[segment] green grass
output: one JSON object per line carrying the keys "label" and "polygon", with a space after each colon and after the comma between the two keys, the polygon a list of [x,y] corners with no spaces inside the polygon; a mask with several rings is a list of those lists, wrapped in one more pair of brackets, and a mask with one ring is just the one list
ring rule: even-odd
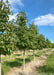
{"label": "green grass", "polygon": [[[9,61],[9,58],[16,58],[17,55],[18,57],[22,55],[23,54],[13,54],[15,55],[11,54],[13,55],[3,57],[2,56],[1,61],[4,61],[8,59]],[[37,50],[37,54],[34,55],[39,56],[42,54],[41,50]],[[52,49],[48,49],[48,50],[42,52],[45,53],[50,50]],[[28,50],[27,54],[29,55],[31,52],[33,54],[32,50],[30,53]]]}
{"label": "green grass", "polygon": [[17,55],[18,57],[22,55],[23,54],[13,54],[15,55],[6,56],[1,58],[1,61],[4,61],[11,58],[16,58]]}
{"label": "green grass", "polygon": [[[20,55],[22,54],[15,54],[10,56],[11,58],[15,58],[13,59],[9,59],[6,61],[1,63],[2,65],[2,67],[5,75],[7,73],[11,70],[11,68],[22,66],[23,62],[23,56]],[[33,55],[26,55],[25,58],[25,62],[27,63],[31,61],[33,59]],[[42,52],[38,50],[36,54],[35,55],[36,57],[40,57],[42,54],[43,52],[44,54],[48,51],[50,50],[44,51]],[[2,57],[2,61],[7,59],[8,58],[10,57],[8,56],[3,58]],[[17,55],[18,58],[16,58]],[[33,54],[33,53],[32,52],[32,54]],[[20,56],[21,56],[21,57],[20,58]]]}
{"label": "green grass", "polygon": [[47,52],[51,50],[52,49],[48,49],[48,50],[41,52],[43,51],[38,51],[35,55],[36,57],[40,57],[40,56],[45,54]]}
{"label": "green grass", "polygon": [[[49,55],[46,61],[46,64],[43,66],[39,68],[39,72],[42,73],[46,73],[50,74],[50,73],[54,73],[54,52],[50,55]],[[53,74],[53,75],[54,75],[54,74]]]}
{"label": "green grass", "polygon": [[[3,62],[1,63],[2,65],[2,67],[5,75],[7,73],[12,69],[10,68],[22,66],[23,62],[23,57],[21,58],[17,58]],[[27,63],[31,61],[33,58],[33,56],[31,54],[30,56],[26,56],[25,62]]]}

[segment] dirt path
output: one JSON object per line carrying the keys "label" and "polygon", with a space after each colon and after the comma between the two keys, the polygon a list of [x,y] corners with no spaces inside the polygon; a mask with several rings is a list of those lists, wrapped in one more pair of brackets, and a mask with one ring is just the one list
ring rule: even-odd
{"label": "dirt path", "polygon": [[36,75],[37,71],[38,73],[38,68],[44,64],[47,58],[47,56],[51,54],[52,52],[53,50],[54,52],[54,49],[53,49],[50,51],[46,52],[44,56],[42,55],[35,60],[36,61],[32,61],[26,64],[26,69],[24,70],[23,71],[22,67],[15,68],[10,71],[7,75]]}

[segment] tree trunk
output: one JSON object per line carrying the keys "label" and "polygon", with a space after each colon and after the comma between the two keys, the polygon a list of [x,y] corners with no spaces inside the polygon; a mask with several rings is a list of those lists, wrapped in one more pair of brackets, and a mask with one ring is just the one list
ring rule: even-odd
{"label": "tree trunk", "polygon": [[23,52],[23,70],[25,70],[25,49]]}
{"label": "tree trunk", "polygon": [[22,51],[22,57],[23,55],[23,49]]}
{"label": "tree trunk", "polygon": [[0,64],[1,62],[1,54],[0,56]]}
{"label": "tree trunk", "polygon": [[33,50],[33,53],[34,61],[35,63],[35,50]]}

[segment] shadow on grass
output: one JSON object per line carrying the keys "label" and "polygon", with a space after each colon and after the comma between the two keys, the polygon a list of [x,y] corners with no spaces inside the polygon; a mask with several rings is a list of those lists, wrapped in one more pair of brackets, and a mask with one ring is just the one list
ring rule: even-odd
{"label": "shadow on grass", "polygon": [[[23,58],[21,59],[22,58],[17,58],[13,61],[7,61],[3,63],[7,66],[9,66],[13,68],[14,67],[18,67],[22,66],[23,62]],[[31,57],[30,59],[29,57],[25,59],[25,61],[26,63],[31,61]]]}
{"label": "shadow on grass", "polygon": [[[35,54],[36,57],[40,57],[40,55],[39,54]],[[34,56],[29,54],[29,55],[27,56],[32,57]]]}
{"label": "shadow on grass", "polygon": [[40,55],[39,54],[35,54],[35,56],[40,57]]}
{"label": "shadow on grass", "polygon": [[28,56],[27,60],[26,58],[27,62],[29,62],[33,59],[33,55],[28,55]]}
{"label": "shadow on grass", "polygon": [[16,59],[13,61],[6,61],[5,64],[6,66],[15,67],[23,65],[22,64],[22,61],[21,63],[22,59],[21,58],[21,62],[19,58],[18,60]]}
{"label": "shadow on grass", "polygon": [[41,67],[39,67],[39,71],[41,72],[48,73],[54,73],[54,67],[50,67],[46,65],[45,65]]}
{"label": "shadow on grass", "polygon": [[2,68],[1,69],[1,75],[4,75],[4,72]]}
{"label": "shadow on grass", "polygon": [[23,54],[14,54],[14,56],[21,56]]}
{"label": "shadow on grass", "polygon": [[32,57],[33,57],[33,54],[30,54],[27,56]]}
{"label": "shadow on grass", "polygon": [[[11,68],[15,67],[19,67],[23,65],[23,58],[16,58],[16,59],[8,61],[3,62],[2,64],[3,70],[5,74],[9,72]],[[25,63],[26,63],[30,62],[33,58],[33,56],[31,55],[26,58],[25,59]]]}

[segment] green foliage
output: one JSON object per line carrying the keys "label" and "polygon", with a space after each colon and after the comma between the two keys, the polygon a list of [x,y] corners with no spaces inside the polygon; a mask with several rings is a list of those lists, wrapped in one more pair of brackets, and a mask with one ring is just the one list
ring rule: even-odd
{"label": "green foliage", "polygon": [[52,48],[54,48],[54,43],[52,43]]}
{"label": "green foliage", "polygon": [[15,28],[14,24],[10,23],[9,20],[9,15],[11,14],[10,9],[10,5],[8,1],[9,0],[6,0],[5,4],[3,1],[4,0],[1,0],[0,3],[0,54],[5,54],[3,55],[10,54],[13,52],[15,43],[16,42],[15,39],[16,39],[15,32],[14,33]]}
{"label": "green foliage", "polygon": [[29,39],[29,49],[33,49],[33,50],[37,49],[37,43],[36,38],[38,34],[38,32],[37,25],[36,27],[34,23],[33,23],[29,25],[29,32],[28,33],[29,37],[28,35]]}
{"label": "green foliage", "polygon": [[9,54],[11,54],[14,50],[15,48],[15,51],[17,47],[22,50],[25,49],[34,49],[32,50],[46,48],[47,47],[48,48],[53,47],[53,46],[50,41],[51,40],[47,39],[45,41],[45,37],[41,34],[40,35],[36,25],[32,22],[33,23],[29,24],[29,27],[27,27],[27,23],[28,21],[25,11],[23,11],[19,12],[16,16],[16,20],[9,21],[9,16],[11,13],[10,9],[10,5],[8,1],[9,0],[6,0],[5,4],[3,0],[1,0],[0,3],[0,54],[6,54],[4,55]]}
{"label": "green foliage", "polygon": [[24,11],[21,12],[20,11],[18,15],[17,13],[17,18],[16,23],[18,26],[17,31],[16,29],[16,34],[18,38],[17,45],[19,49],[27,49],[28,47],[29,39],[28,41],[28,36],[27,31],[28,33],[28,26],[27,28],[26,24],[28,21],[28,20]]}
{"label": "green foliage", "polygon": [[46,45],[48,46],[45,47],[50,48],[52,47],[52,46],[51,42],[47,37],[46,41]]}
{"label": "green foliage", "polygon": [[8,16],[10,13],[10,7],[9,9],[10,5],[8,1],[8,0],[4,3],[3,0],[1,0],[0,3],[0,32],[4,32],[6,30],[7,26],[6,25],[9,19],[9,16]]}
{"label": "green foliage", "polygon": [[28,21],[25,11],[23,11],[19,12],[16,16],[16,24],[20,26],[26,26],[26,24]]}
{"label": "green foliage", "polygon": [[41,34],[37,36],[37,45],[38,43],[37,48],[39,49],[46,48],[46,43],[44,35]]}

